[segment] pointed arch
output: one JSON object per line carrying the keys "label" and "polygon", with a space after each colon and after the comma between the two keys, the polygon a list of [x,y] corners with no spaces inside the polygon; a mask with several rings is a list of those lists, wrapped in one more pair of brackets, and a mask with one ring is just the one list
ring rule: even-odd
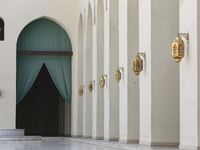
{"label": "pointed arch", "polygon": [[17,30],[18,34],[18,37],[16,37],[16,45],[20,34],[26,26],[35,21],[41,19],[46,19],[55,23],[61,27],[68,35],[71,42],[71,44],[72,50],[76,50],[74,49],[75,45],[75,40],[72,35],[71,31],[69,31],[65,24],[60,20],[57,18],[52,17],[50,16],[45,15],[41,16],[38,16],[33,18],[29,18],[28,21],[24,22],[22,26],[21,26],[19,30]]}
{"label": "pointed arch", "polygon": [[[28,92],[35,80],[43,63],[46,63],[48,69],[52,78],[54,81],[56,86],[60,93],[67,102],[71,103],[71,56],[45,56],[47,55],[42,56],[36,55],[32,56],[24,55],[18,55],[17,58],[17,103],[19,103]],[[42,19],[35,20],[26,26],[21,32],[18,38],[17,45],[17,51],[33,52],[35,51],[40,52],[63,51],[63,52],[72,50],[71,46],[71,42],[69,36],[64,30],[64,29],[54,22],[45,18],[40,18]],[[67,64],[67,67],[62,67]],[[56,69],[57,73],[54,73]],[[60,81],[63,79],[64,82]],[[35,67],[35,69],[32,68]]]}

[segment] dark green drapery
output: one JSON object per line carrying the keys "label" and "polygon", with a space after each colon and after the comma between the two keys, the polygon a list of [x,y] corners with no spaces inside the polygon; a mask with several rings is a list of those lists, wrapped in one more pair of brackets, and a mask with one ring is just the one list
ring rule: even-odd
{"label": "dark green drapery", "polygon": [[[70,104],[71,102],[71,56],[49,55],[18,55],[17,58],[17,104],[21,101],[28,92],[33,84],[44,62],[58,90],[64,99]],[[70,39],[66,32],[60,26],[54,22],[47,19],[40,19],[31,23],[24,28],[20,35],[18,39],[17,46],[17,51],[72,51],[71,43]]]}

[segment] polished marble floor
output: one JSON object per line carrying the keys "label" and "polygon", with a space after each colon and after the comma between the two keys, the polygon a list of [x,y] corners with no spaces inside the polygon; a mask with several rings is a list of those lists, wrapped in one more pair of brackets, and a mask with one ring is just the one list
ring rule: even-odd
{"label": "polished marble floor", "polygon": [[74,141],[68,140],[64,138],[52,137],[54,138],[42,138],[42,140],[40,141],[0,141],[0,150],[116,150],[116,148],[111,148],[95,145],[83,143],[78,142]]}
{"label": "polished marble floor", "polygon": [[133,144],[125,144],[117,142],[108,142],[100,140],[99,141],[95,140],[87,139],[76,139],[72,138],[56,137],[45,137],[40,141],[0,141],[0,150],[118,150],[122,149],[137,150],[179,150],[176,148],[158,148],[160,147],[154,148],[146,147]]}

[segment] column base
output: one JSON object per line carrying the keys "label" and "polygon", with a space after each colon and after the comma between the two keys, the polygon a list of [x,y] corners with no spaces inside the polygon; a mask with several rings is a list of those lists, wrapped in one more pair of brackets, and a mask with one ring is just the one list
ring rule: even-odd
{"label": "column base", "polygon": [[82,135],[72,135],[69,137],[76,138],[82,138]]}
{"label": "column base", "polygon": [[39,136],[6,136],[4,137],[0,137],[0,141],[41,141],[41,138],[43,137]]}
{"label": "column base", "polygon": [[82,136],[82,138],[92,139],[91,138],[93,137],[91,136]]}
{"label": "column base", "polygon": [[123,139],[119,139],[119,142],[124,143],[139,143],[139,140],[129,140]]}
{"label": "column base", "polygon": [[200,147],[193,146],[189,146],[181,145],[178,147],[182,150],[200,150]]}
{"label": "column base", "polygon": [[119,141],[119,138],[104,138],[105,141]]}
{"label": "column base", "polygon": [[103,140],[105,138],[101,137],[92,137],[92,139],[97,140]]}
{"label": "column base", "polygon": [[175,143],[161,142],[146,142],[140,141],[139,144],[141,145],[150,146],[154,146],[167,147],[178,147],[179,145],[179,143]]}

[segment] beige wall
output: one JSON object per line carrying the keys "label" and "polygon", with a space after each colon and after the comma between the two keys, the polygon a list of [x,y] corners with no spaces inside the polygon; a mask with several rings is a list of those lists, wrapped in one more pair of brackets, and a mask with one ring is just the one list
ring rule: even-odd
{"label": "beige wall", "polygon": [[[0,17],[4,18],[5,26],[5,40],[0,42],[0,48],[1,52],[0,59],[0,71],[1,69],[0,78],[0,88],[1,92],[0,101],[0,119],[1,117],[0,125],[0,129],[15,129],[16,93],[16,45],[18,37],[20,33],[25,26],[32,21],[41,17],[45,17],[50,19],[56,22],[66,30],[70,37],[72,42],[74,54],[73,59],[72,66],[73,70],[73,74],[72,76],[76,78],[75,67],[74,63],[76,55],[76,40],[77,36],[78,14],[78,2],[75,0],[36,0],[32,1],[22,0],[14,1],[16,0],[7,0],[0,4]],[[77,80],[73,80],[73,84]]]}
{"label": "beige wall", "polygon": [[180,25],[180,33],[189,33],[189,44],[185,39],[185,56],[182,60],[180,67],[180,147],[187,149],[199,149],[200,145],[200,140],[199,135],[200,137],[199,128],[200,123],[199,120],[199,100],[200,102],[199,95],[199,55],[199,39],[200,35],[199,30],[200,22],[199,18],[200,4],[200,0],[180,0],[180,19],[179,17]]}
{"label": "beige wall", "polygon": [[[140,139],[142,142],[157,143],[174,143],[177,145],[179,141],[179,66],[176,64],[171,56],[171,44],[178,32],[179,26],[178,20],[179,16],[179,9],[178,0],[158,1],[160,0],[139,0],[139,9],[140,13],[139,18],[139,41],[140,45],[138,49],[138,34],[133,35],[137,40],[134,40],[132,49],[127,50],[127,40],[131,40],[127,33],[130,33],[127,28],[130,18],[127,19],[128,15],[128,10],[127,1],[123,0],[119,0],[119,6],[117,6],[117,1],[108,0],[104,0],[104,7],[108,9],[104,9],[104,73],[107,77],[104,93],[104,139],[110,136],[109,134],[113,131],[118,134],[118,124],[120,121],[120,137],[122,141],[133,141],[133,138],[127,136],[135,124],[138,124],[139,120],[134,123],[130,123],[134,115],[137,120],[140,114]],[[97,0],[80,0],[79,7],[79,12],[83,15],[84,29],[86,33],[88,3],[91,3],[94,23],[93,38],[93,51],[96,52],[95,37],[96,39],[95,17],[98,21],[95,8]],[[146,52],[147,56],[146,60],[144,62],[144,70],[140,75],[136,77],[129,66],[131,66],[131,61],[127,62],[128,59],[133,59],[136,55],[137,51]],[[120,83],[112,82],[114,79],[114,73],[117,67],[125,67]],[[131,83],[130,77],[138,85],[130,92],[135,95],[128,98],[127,90],[130,90],[129,84]],[[119,108],[121,109],[116,111],[121,117],[115,117],[116,121],[115,125],[111,124],[110,112],[112,113]],[[134,102],[135,100],[135,112],[128,111],[127,105]],[[115,8],[119,8],[119,15],[117,10],[113,14],[110,8],[116,6]],[[120,100],[120,106],[116,105],[111,105],[113,96],[116,104]],[[132,22],[132,23],[138,24],[138,14]],[[118,28],[120,36],[118,37],[117,31],[112,32],[114,28]],[[119,91],[111,89],[110,86],[116,88],[120,86]],[[139,126],[132,134],[139,133]],[[86,47],[86,38],[84,40],[83,46]],[[137,31],[136,27],[130,26]],[[140,96],[140,108],[139,106],[139,95]],[[112,51],[113,46],[117,47]],[[119,42],[119,50],[117,46]],[[140,78],[140,83],[138,83],[139,78]],[[162,136],[162,139],[157,137]],[[133,12],[136,14],[139,12]],[[88,68],[84,68],[85,71]],[[139,108],[141,109],[139,114]]]}

